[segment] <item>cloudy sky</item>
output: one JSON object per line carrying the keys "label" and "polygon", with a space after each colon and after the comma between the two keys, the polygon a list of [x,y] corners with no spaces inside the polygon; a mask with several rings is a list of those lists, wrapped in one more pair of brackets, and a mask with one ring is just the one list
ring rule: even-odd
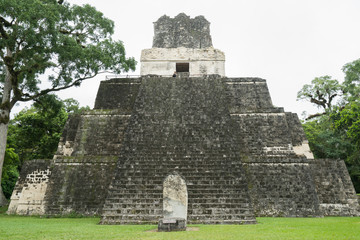
{"label": "cloudy sky", "polygon": [[[140,54],[142,49],[151,48],[153,35],[153,23],[164,14],[173,17],[182,12],[192,17],[203,15],[211,23],[210,28],[214,47],[223,51],[226,57],[225,73],[228,77],[258,77],[266,79],[275,106],[284,107],[286,111],[297,112],[300,116],[303,111],[313,113],[317,109],[303,101],[297,102],[296,95],[303,85],[309,83],[315,77],[329,75],[338,80],[343,81],[342,65],[360,57],[360,0],[180,0],[116,0],[67,0],[71,3],[80,5],[88,3],[94,6],[106,16],[115,22],[115,30],[114,39],[123,41],[128,55],[136,58],[138,62],[137,70],[132,74],[139,75],[140,63]],[[63,98],[71,97],[77,99],[81,104],[93,107],[99,83],[106,76],[99,76],[77,88],[68,90],[58,95]]]}

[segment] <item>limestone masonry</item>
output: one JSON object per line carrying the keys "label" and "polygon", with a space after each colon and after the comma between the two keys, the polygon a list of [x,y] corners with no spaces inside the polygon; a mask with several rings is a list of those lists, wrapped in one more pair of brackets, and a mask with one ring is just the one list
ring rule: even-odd
{"label": "limestone masonry", "polygon": [[[142,76],[137,78],[118,78],[101,82],[97,95],[94,109],[83,114],[70,117],[65,127],[57,152],[52,160],[35,160],[25,164],[12,196],[8,212],[26,215],[36,214],[59,215],[74,213],[85,215],[101,215],[101,224],[159,224],[170,224],[171,218],[178,219],[178,224],[195,223],[224,224],[247,224],[256,223],[256,216],[310,217],[321,216],[359,216],[359,203],[343,160],[323,159],[314,159],[297,115],[273,106],[266,82],[259,78],[226,78],[224,70],[225,55],[212,47],[208,21],[202,16],[192,19],[184,14],[180,14],[174,18],[164,16],[154,23],[155,29],[153,48],[144,50],[141,57]],[[174,71],[178,72],[177,77],[171,77]]]}
{"label": "limestone masonry", "polygon": [[161,17],[158,21],[154,23],[154,29],[155,33],[153,41],[153,47],[150,49],[144,49],[141,54],[141,75],[154,75],[171,76],[174,71],[181,72],[187,72],[191,76],[200,76],[212,74],[217,74],[221,76],[225,76],[225,56],[222,51],[213,48],[210,33],[210,24],[203,16],[199,16],[192,19],[188,16],[182,13],[177,16],[173,19],[167,16]]}

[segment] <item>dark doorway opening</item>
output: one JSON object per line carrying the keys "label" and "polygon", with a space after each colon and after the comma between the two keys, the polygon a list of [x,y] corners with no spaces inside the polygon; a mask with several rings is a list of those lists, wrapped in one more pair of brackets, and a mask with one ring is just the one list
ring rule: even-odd
{"label": "dark doorway opening", "polygon": [[176,72],[189,72],[189,63],[176,63]]}

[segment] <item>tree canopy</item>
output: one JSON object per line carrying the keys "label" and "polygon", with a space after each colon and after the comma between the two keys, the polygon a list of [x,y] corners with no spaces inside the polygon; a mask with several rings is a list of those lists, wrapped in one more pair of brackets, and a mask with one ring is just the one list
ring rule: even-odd
{"label": "tree canopy", "polygon": [[314,115],[309,116],[309,118],[316,117],[320,115],[326,114],[327,111],[331,110],[334,103],[335,97],[340,96],[342,92],[342,87],[337,80],[333,79],[329,76],[321,76],[323,77],[318,77],[312,80],[311,84],[305,84],[299,92],[298,91],[297,98],[299,100],[307,100],[324,110],[322,112]]}
{"label": "tree canopy", "polygon": [[[98,74],[107,71],[119,73],[135,69],[136,61],[132,58],[126,57],[124,45],[121,41],[114,41],[111,37],[114,31],[114,22],[108,19],[100,12],[90,5],[79,6],[70,4],[61,0],[0,0],[0,96],[1,100],[0,107],[0,175],[4,159],[8,123],[11,110],[18,101],[23,102],[35,100],[44,95],[79,85],[85,80],[92,78]],[[4,199],[0,188],[0,205],[4,205]]]}
{"label": "tree canopy", "polygon": [[[54,0],[0,0],[0,13],[0,52],[1,56],[0,63],[0,82],[5,84],[6,76],[10,77],[12,97],[8,104],[10,108],[18,101],[29,101],[49,92],[61,90],[73,86],[78,86],[84,80],[93,77],[99,73],[108,70],[118,73],[135,69],[135,59],[125,57],[125,50],[121,41],[113,41],[111,37],[115,24],[110,20],[104,17],[102,13],[89,5],[79,6],[66,3],[59,4]],[[51,84],[51,88],[41,89],[41,75],[45,75]]]}
{"label": "tree canopy", "polygon": [[[344,159],[357,192],[360,192],[360,59],[345,64],[343,68],[345,75],[344,81],[340,83],[329,76],[325,76],[316,78],[310,84],[304,85],[302,89],[298,92],[298,99],[303,99],[312,103],[322,109],[322,112],[315,114],[309,116],[303,126],[308,139],[310,147],[316,158],[337,158]],[[337,101],[333,100],[337,97]]]}
{"label": "tree canopy", "polygon": [[30,108],[26,108],[16,114],[14,118],[9,123],[8,138],[3,169],[2,184],[5,196],[9,198],[15,185],[20,169],[25,161],[36,159],[51,159],[56,151],[61,135],[63,129],[69,114],[78,114],[89,109],[89,107],[79,107],[79,103],[73,99],[67,99],[62,101],[54,95],[49,94],[41,97]]}

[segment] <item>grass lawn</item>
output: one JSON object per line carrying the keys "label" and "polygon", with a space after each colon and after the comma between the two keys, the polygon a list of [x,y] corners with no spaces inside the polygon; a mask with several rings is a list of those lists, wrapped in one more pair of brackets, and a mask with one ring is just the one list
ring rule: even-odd
{"label": "grass lawn", "polygon": [[199,231],[176,232],[169,233],[147,232],[147,230],[156,229],[156,225],[98,225],[99,218],[45,218],[33,217],[11,216],[0,214],[0,239],[9,239],[13,240],[22,239],[182,239],[266,239],[360,239],[360,217],[337,217],[315,218],[257,218],[258,224],[254,225],[190,225],[199,228]]}

